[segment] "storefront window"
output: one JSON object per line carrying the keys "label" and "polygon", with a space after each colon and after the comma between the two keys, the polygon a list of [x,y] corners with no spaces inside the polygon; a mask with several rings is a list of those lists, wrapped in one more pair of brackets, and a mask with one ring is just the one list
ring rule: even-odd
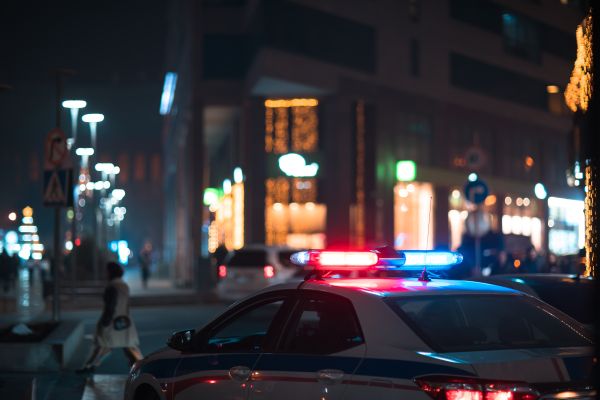
{"label": "storefront window", "polygon": [[394,189],[394,236],[395,234],[394,247],[397,249],[432,249],[434,232],[433,210],[435,202],[432,184],[428,183],[410,182],[412,183],[398,183]]}
{"label": "storefront window", "polygon": [[563,255],[574,254],[584,247],[585,233],[584,202],[579,200],[573,200],[554,197],[550,197],[548,201],[549,217],[548,221],[549,233],[549,250],[558,255]]}
{"label": "storefront window", "polygon": [[[304,159],[307,165],[302,165],[292,172],[280,166],[268,166],[269,176],[265,183],[265,243],[269,245],[285,245],[298,248],[323,248],[325,243],[326,205],[317,203],[318,193],[318,164],[310,160],[318,152],[319,136],[318,99],[269,99],[265,101],[265,152],[279,157],[293,154],[298,159]],[[310,174],[302,172],[313,165],[317,166]]]}

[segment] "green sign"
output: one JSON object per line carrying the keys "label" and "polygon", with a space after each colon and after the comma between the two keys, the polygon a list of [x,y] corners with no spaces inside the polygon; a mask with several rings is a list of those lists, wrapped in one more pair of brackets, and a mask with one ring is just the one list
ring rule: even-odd
{"label": "green sign", "polygon": [[406,182],[409,181],[414,181],[416,177],[416,172],[417,168],[415,162],[411,160],[402,160],[397,162],[396,167],[396,177],[398,181]]}

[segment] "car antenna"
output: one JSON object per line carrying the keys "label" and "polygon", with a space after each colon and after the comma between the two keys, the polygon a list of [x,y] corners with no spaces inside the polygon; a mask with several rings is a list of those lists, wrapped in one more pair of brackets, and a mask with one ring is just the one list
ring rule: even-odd
{"label": "car antenna", "polygon": [[427,282],[431,281],[431,279],[427,271],[427,255],[429,240],[429,236],[431,220],[432,208],[432,201],[433,197],[431,195],[430,198],[430,206],[428,218],[427,235],[426,242],[424,266],[420,276],[418,280],[422,282]]}

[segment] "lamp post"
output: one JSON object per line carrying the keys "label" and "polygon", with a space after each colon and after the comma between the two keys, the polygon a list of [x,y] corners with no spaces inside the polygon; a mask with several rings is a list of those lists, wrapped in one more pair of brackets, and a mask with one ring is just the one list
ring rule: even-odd
{"label": "lamp post", "polygon": [[70,110],[71,120],[72,136],[70,146],[72,146],[75,144],[77,135],[77,121],[79,110],[86,107],[87,105],[86,101],[82,100],[66,100],[62,102],[62,107]]}
{"label": "lamp post", "polygon": [[82,115],[82,121],[90,124],[90,128],[91,136],[91,142],[92,148],[96,149],[96,141],[97,123],[104,121],[104,115],[97,113],[93,113],[89,114]]}

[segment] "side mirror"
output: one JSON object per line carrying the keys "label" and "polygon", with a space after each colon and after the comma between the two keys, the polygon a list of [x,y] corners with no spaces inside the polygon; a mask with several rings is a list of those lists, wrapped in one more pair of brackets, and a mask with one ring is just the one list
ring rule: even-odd
{"label": "side mirror", "polygon": [[196,331],[192,329],[190,330],[186,330],[180,331],[173,333],[167,342],[167,344],[169,347],[182,352],[191,351],[193,350],[193,338]]}

